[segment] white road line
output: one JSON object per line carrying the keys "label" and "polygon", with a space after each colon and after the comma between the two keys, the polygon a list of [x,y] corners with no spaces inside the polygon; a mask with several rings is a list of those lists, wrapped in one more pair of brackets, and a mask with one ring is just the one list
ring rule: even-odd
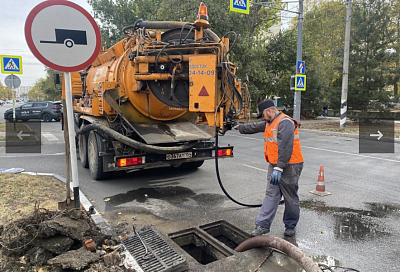
{"label": "white road line", "polygon": [[26,154],[17,156],[11,156],[13,155],[7,156],[0,156],[0,158],[25,158],[30,157],[47,156],[60,156],[65,155],[65,152],[58,152],[60,153],[48,154],[38,154],[30,155]]}
{"label": "white road line", "polygon": [[43,132],[42,135],[49,141],[58,141],[59,139],[52,134],[48,132]]}
{"label": "white road line", "polygon": [[237,135],[233,135],[227,134],[224,136],[230,136],[235,137],[248,139],[260,141],[263,141],[263,139],[260,139],[249,137]]}
{"label": "white road line", "polygon": [[[301,144],[302,148],[307,148],[311,149],[318,150],[335,153],[341,154],[354,156],[366,158],[379,160],[393,162],[400,163],[400,161],[398,160],[389,159],[376,157],[372,156],[357,154],[339,151],[314,147],[306,146],[302,145]],[[260,141],[263,141],[263,139],[258,139],[250,137],[235,135],[225,135],[228,136],[243,138]]]}
{"label": "white road line", "polygon": [[258,168],[256,167],[244,164],[241,164],[244,166],[258,170],[265,172],[269,172],[267,170]]}
{"label": "white road line", "polygon": [[358,154],[344,152],[332,150],[320,148],[306,146],[302,145],[302,148],[307,148],[311,149],[324,151],[336,153],[341,154],[356,156],[361,157],[367,158],[380,160],[393,162],[400,163],[400,161],[399,160],[395,160],[389,159],[381,158],[370,156]]}

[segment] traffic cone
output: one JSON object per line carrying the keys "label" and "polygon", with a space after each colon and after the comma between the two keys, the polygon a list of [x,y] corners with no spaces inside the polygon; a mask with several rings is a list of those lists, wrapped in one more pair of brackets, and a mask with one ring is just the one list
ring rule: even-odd
{"label": "traffic cone", "polygon": [[331,195],[331,193],[325,191],[324,176],[324,170],[323,166],[320,166],[320,167],[316,189],[312,191],[310,191],[310,193],[315,194],[321,196]]}

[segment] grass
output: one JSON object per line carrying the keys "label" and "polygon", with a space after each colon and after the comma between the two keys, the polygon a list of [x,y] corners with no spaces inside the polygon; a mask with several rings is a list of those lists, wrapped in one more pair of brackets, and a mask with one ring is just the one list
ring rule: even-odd
{"label": "grass", "polygon": [[[30,132],[27,127],[23,124],[20,124],[16,123],[15,127],[16,125],[15,131],[14,130],[13,125],[12,123],[8,123],[6,126],[7,123],[0,123],[0,134],[1,132],[5,133],[7,127],[13,130],[11,132],[16,132],[17,133],[21,131],[24,133],[30,133]],[[9,136],[8,138],[7,136],[7,141],[20,141],[20,139],[16,136]],[[34,136],[24,136],[23,139],[24,141],[29,140],[35,141],[36,140]],[[0,141],[6,141],[6,137],[5,136],[3,137],[0,136]]]}
{"label": "grass", "polygon": [[15,220],[24,216],[30,215],[34,210],[36,200],[40,205],[41,208],[56,210],[58,205],[58,201],[63,201],[66,197],[65,189],[66,190],[65,184],[51,176],[33,176],[25,174],[8,174],[0,173],[0,226],[11,220]]}

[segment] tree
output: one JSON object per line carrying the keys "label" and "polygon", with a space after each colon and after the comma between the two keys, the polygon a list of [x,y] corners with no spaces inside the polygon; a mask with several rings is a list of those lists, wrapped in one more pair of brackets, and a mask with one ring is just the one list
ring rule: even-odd
{"label": "tree", "polygon": [[[29,91],[28,96],[29,100],[34,100],[39,99],[42,97],[37,95],[39,94],[43,94],[43,98],[46,100],[52,101],[61,100],[61,90],[57,89],[54,83],[54,74],[58,72],[48,67],[45,67],[46,74],[46,78],[40,78],[35,84],[33,88],[34,92]],[[29,94],[31,94],[31,99],[29,95]],[[36,98],[37,99],[32,99],[32,98]]]}
{"label": "tree", "polygon": [[11,89],[5,86],[0,82],[0,100],[11,99],[12,99],[12,93]]}
{"label": "tree", "polygon": [[27,96],[30,101],[41,101],[44,96],[44,94],[39,89],[37,84],[35,84],[35,86],[28,91]]}
{"label": "tree", "polygon": [[393,93],[397,100],[400,100],[399,94],[400,74],[400,1],[390,0],[390,28],[393,29],[393,43],[391,47],[391,52],[393,56],[393,61],[388,68],[392,70],[391,71],[393,82]]}
{"label": "tree", "polygon": [[351,40],[350,57],[349,98],[349,106],[355,109],[361,109],[366,110],[371,101],[378,100],[383,103],[389,100],[390,93],[386,89],[391,83],[388,68],[389,63],[393,61],[393,55],[388,50],[393,41],[394,33],[393,28],[389,28],[390,20],[390,6],[388,1],[384,0],[367,0],[357,2],[353,11],[352,20],[352,31]]}
{"label": "tree", "polygon": [[162,1],[163,0],[89,0],[86,1],[92,6],[94,13],[94,18],[98,19],[101,23],[100,28],[103,43],[110,47],[123,38],[122,28],[129,25],[133,25],[137,20],[142,19],[151,20],[155,19],[156,11]]}

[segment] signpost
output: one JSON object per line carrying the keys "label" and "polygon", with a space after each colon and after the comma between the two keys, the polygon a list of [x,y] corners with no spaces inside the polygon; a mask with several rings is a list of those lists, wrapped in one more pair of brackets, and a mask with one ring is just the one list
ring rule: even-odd
{"label": "signpost", "polygon": [[16,125],[15,124],[16,120],[15,103],[15,93],[14,88],[18,88],[21,84],[21,81],[19,77],[13,74],[9,75],[5,78],[5,84],[8,88],[12,89],[13,101],[13,114],[14,130],[16,129]]}
{"label": "signpost", "polygon": [[249,0],[230,0],[230,11],[232,11],[240,13],[249,14],[249,8],[250,4]]}
{"label": "signpost", "polygon": [[[74,3],[63,0],[50,0],[38,4],[29,14],[26,20],[25,27],[25,37],[28,45],[33,54],[44,64],[56,70],[64,72],[65,86],[65,94],[67,113],[67,120],[69,144],[71,159],[71,164],[74,198],[76,208],[80,208],[79,189],[79,182],[77,168],[77,162],[75,142],[73,106],[70,73],[81,70],[89,66],[95,60],[99,53],[101,44],[101,37],[99,29],[94,19],[85,9]],[[69,184],[67,184],[67,202],[69,197]]]}
{"label": "signpost", "polygon": [[[16,114],[15,111],[15,93],[14,88],[18,88],[19,87],[21,83],[20,79],[16,76],[13,75],[16,74],[22,74],[22,57],[20,56],[0,55],[1,61],[1,72],[3,73],[10,74],[12,75],[6,77],[5,82],[6,86],[10,88],[11,88],[12,92],[13,106],[13,113],[14,131],[15,129]],[[19,79],[19,83],[18,85],[18,81]],[[14,80],[15,77],[15,82]]]}

